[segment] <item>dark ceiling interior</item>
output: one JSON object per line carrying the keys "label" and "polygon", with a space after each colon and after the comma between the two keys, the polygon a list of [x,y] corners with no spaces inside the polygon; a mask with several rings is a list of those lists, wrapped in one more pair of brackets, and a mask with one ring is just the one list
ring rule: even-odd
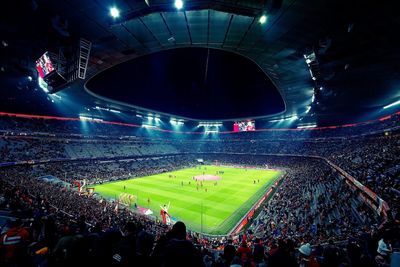
{"label": "dark ceiling interior", "polygon": [[[45,50],[53,50],[69,44],[79,37],[83,37],[94,43],[87,78],[92,77],[100,71],[128,60],[174,48],[212,48],[240,54],[258,64],[282,96],[286,105],[286,112],[276,117],[297,115],[324,125],[363,120],[381,115],[382,107],[400,99],[400,52],[398,48],[400,20],[394,1],[328,0],[281,0],[213,1],[199,0],[185,1],[184,10],[176,11],[172,1],[148,0],[149,6],[143,1],[117,0],[112,3],[121,10],[121,18],[114,22],[109,15],[110,1],[102,0],[87,1],[71,0],[52,1],[48,0],[19,0],[10,2],[1,10],[0,27],[2,44],[0,50],[0,83],[3,96],[0,101],[1,110],[20,110],[33,113],[59,112],[60,107],[54,108],[54,103],[37,87],[35,80],[34,62]],[[65,96],[81,100],[86,106],[101,101],[84,92],[83,83],[76,83],[61,93]],[[315,58],[311,65],[315,80],[312,79],[304,56],[314,52]],[[84,105],[76,101],[77,107],[70,114],[84,112]],[[116,99],[124,98],[123,91],[113,90]],[[258,22],[262,13],[268,15],[265,25]],[[150,108],[158,110],[157,103],[152,102]],[[34,78],[32,82],[25,81],[28,74]],[[261,114],[258,109],[248,114]],[[272,113],[266,109],[264,115]],[[74,94],[79,90],[79,98]],[[227,98],[236,96],[227,94]],[[249,97],[261,101],[255,96]],[[228,111],[225,117],[232,115]]]}

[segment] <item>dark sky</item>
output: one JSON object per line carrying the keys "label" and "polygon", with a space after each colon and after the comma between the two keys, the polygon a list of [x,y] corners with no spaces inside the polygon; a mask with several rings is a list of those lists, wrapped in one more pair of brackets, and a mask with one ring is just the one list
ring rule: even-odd
{"label": "dark sky", "polygon": [[99,74],[87,83],[88,89],[99,95],[138,106],[154,110],[196,119],[225,119],[261,116],[284,111],[284,103],[279,93],[270,80],[256,64],[244,57],[236,54],[220,50],[201,48],[182,48],[159,52],[131,60],[111,68]]}

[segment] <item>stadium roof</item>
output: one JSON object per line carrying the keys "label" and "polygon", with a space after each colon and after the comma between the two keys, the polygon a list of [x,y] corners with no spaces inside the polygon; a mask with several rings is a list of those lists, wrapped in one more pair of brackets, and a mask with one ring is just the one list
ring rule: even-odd
{"label": "stadium roof", "polygon": [[[399,51],[397,45],[400,37],[397,32],[400,21],[395,9],[388,3],[379,3],[372,1],[297,0],[243,1],[184,1],[184,9],[176,10],[172,1],[122,1],[113,1],[113,7],[119,8],[120,16],[115,19],[109,16],[110,1],[101,0],[91,1],[66,0],[62,1],[42,1],[36,0],[27,5],[25,1],[13,1],[14,9],[1,19],[2,38],[7,45],[2,45],[2,80],[8,79],[7,87],[20,76],[9,73],[28,73],[33,69],[29,61],[34,62],[45,50],[64,45],[73,37],[84,37],[94,43],[87,77],[95,80],[98,73],[128,60],[175,48],[207,48],[218,49],[240,55],[255,63],[265,74],[281,95],[285,105],[285,111],[276,110],[277,116],[267,109],[264,115],[272,119],[296,115],[325,124],[364,119],[370,116],[379,116],[383,106],[399,100]],[[62,92],[81,108],[98,104],[124,110],[136,110],[139,104],[133,102],[123,105],[96,98],[84,91],[81,82]],[[22,102],[15,91],[6,93],[2,106],[6,108],[16,101],[22,110],[28,107]],[[24,92],[25,83],[18,82],[22,96],[26,97],[33,92]],[[264,23],[259,22],[264,14],[266,19]],[[144,109],[158,109],[153,105]],[[34,109],[41,110],[40,106],[35,105]],[[37,102],[31,98],[31,104]],[[263,114],[257,111],[256,116]]]}

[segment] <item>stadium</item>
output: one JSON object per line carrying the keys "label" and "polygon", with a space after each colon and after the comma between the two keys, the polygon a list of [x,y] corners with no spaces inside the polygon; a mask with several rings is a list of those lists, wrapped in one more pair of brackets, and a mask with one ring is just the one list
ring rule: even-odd
{"label": "stadium", "polygon": [[75,1],[17,0],[6,4],[0,21],[0,265],[5,267],[100,266],[291,267],[400,266],[400,53],[398,48],[400,19],[394,3],[370,1],[264,0],[113,0]]}

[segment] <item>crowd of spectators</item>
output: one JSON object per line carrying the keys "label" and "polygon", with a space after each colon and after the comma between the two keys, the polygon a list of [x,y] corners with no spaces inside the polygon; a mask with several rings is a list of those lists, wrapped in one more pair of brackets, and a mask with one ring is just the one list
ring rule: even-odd
{"label": "crowd of spectators", "polygon": [[34,173],[36,177],[51,175],[64,181],[72,184],[74,180],[82,181],[83,180],[90,184],[95,184],[119,180],[128,179],[135,177],[141,177],[159,173],[172,171],[186,167],[192,167],[195,163],[194,156],[174,155],[175,156],[151,157],[136,159],[110,160],[82,160],[72,161],[52,162],[44,164],[35,165],[33,169],[30,172]]}
{"label": "crowd of spectators", "polygon": [[[9,119],[7,127],[19,126],[11,135],[8,128],[0,138],[0,154],[3,162],[34,160],[47,161],[34,165],[24,164],[0,168],[0,209],[19,219],[9,222],[3,230],[0,245],[1,259],[9,266],[70,266],[75,264],[110,266],[334,266],[383,266],[390,262],[391,247],[399,248],[399,219],[400,135],[395,131],[388,135],[376,134],[348,138],[324,137],[320,132],[307,139],[302,131],[296,138],[290,141],[284,133],[268,141],[269,133],[245,133],[227,138],[197,138],[180,140],[175,138],[123,137],[103,138],[99,135],[85,138],[70,135],[76,129],[74,121],[53,123],[42,119],[38,126],[21,123],[16,119]],[[259,215],[251,219],[251,225],[247,231],[232,237],[207,237],[186,230],[183,223],[177,223],[172,229],[144,216],[120,207],[114,202],[78,194],[73,188],[47,182],[36,177],[53,175],[70,184],[76,179],[86,179],[91,184],[169,171],[196,164],[196,158],[203,158],[208,162],[216,164],[234,164],[285,169],[285,177],[270,200],[264,206]],[[326,164],[324,160],[312,158],[306,156],[318,156],[326,158],[353,176],[388,202],[391,209],[386,220],[366,206],[358,191],[348,186],[342,176]],[[17,130],[29,131],[34,127],[40,129],[26,136],[15,134]],[[104,129],[97,129],[95,134],[104,134]],[[385,125],[395,126],[390,119]],[[287,155],[301,155],[307,157],[292,157]]]}
{"label": "crowd of spectators", "polygon": [[[0,130],[4,132],[14,133],[19,132],[30,133],[34,132],[39,133],[53,133],[64,137],[77,136],[93,136],[109,137],[122,136],[134,138],[145,138],[149,135],[148,131],[144,130],[139,127],[130,127],[124,123],[110,124],[98,122],[81,122],[78,118],[71,120],[43,119],[32,119],[25,117],[1,116],[0,125]],[[255,139],[304,139],[323,138],[330,137],[337,138],[353,136],[368,135],[377,133],[381,133],[388,130],[399,130],[400,112],[379,120],[370,121],[353,125],[349,124],[335,127],[326,127],[320,130],[290,131],[286,131],[274,130],[274,128],[285,128],[291,124],[287,125],[281,122],[276,123],[264,122],[257,123],[257,127],[266,129],[265,131],[259,132],[246,132],[244,136],[242,133],[217,137],[223,139]],[[193,139],[193,135],[175,135],[160,131],[154,131],[150,134],[154,137],[177,139],[181,140],[186,139],[190,140]],[[129,122],[137,126],[142,123],[140,120],[135,122]],[[227,131],[233,130],[228,125],[223,124]]]}
{"label": "crowd of spectators", "polygon": [[[343,263],[352,266],[376,266],[375,256],[381,257],[385,263],[384,256],[376,253],[378,241],[384,237],[387,245],[399,246],[398,225],[392,226],[393,222],[381,225],[381,218],[363,205],[355,192],[346,187],[341,177],[320,160],[303,158],[263,156],[227,155],[203,154],[204,158],[210,163],[264,166],[267,161],[272,168],[280,168],[286,170],[286,176],[274,195],[257,218],[253,219],[251,228],[239,236],[223,238],[206,237],[185,230],[184,224],[179,223],[171,229],[160,223],[123,208],[115,209],[116,203],[78,194],[76,190],[70,188],[36,179],[42,173],[55,174],[66,166],[67,177],[74,172],[75,164],[68,166],[63,163],[50,163],[51,167],[22,165],[2,169],[0,209],[9,210],[13,216],[25,219],[12,222],[7,232],[10,236],[21,235],[18,249],[2,244],[3,256],[9,266],[70,266],[75,264],[107,266],[294,266],[338,266]],[[183,156],[167,160],[171,169],[195,161]],[[153,168],[158,164],[161,172],[167,161],[163,159],[149,161]],[[84,163],[89,168],[97,166],[95,161]],[[347,241],[345,247],[334,244],[339,241]],[[329,245],[320,246],[327,241]],[[114,161],[103,164],[115,164]],[[307,265],[311,262],[318,265]]]}
{"label": "crowd of spectators", "polygon": [[129,140],[70,139],[43,137],[28,138],[24,137],[6,136],[0,137],[0,153],[2,162],[28,160],[69,159],[104,159],[127,158],[173,154],[192,153],[224,153],[269,154],[291,154],[321,156],[326,158],[353,176],[363,184],[371,189],[392,206],[398,206],[400,202],[400,182],[398,178],[400,174],[400,135],[396,132],[389,135],[368,136],[356,138],[296,140],[236,139],[228,140],[211,139],[199,140],[176,140],[164,139],[150,140],[144,139],[127,141]]}

